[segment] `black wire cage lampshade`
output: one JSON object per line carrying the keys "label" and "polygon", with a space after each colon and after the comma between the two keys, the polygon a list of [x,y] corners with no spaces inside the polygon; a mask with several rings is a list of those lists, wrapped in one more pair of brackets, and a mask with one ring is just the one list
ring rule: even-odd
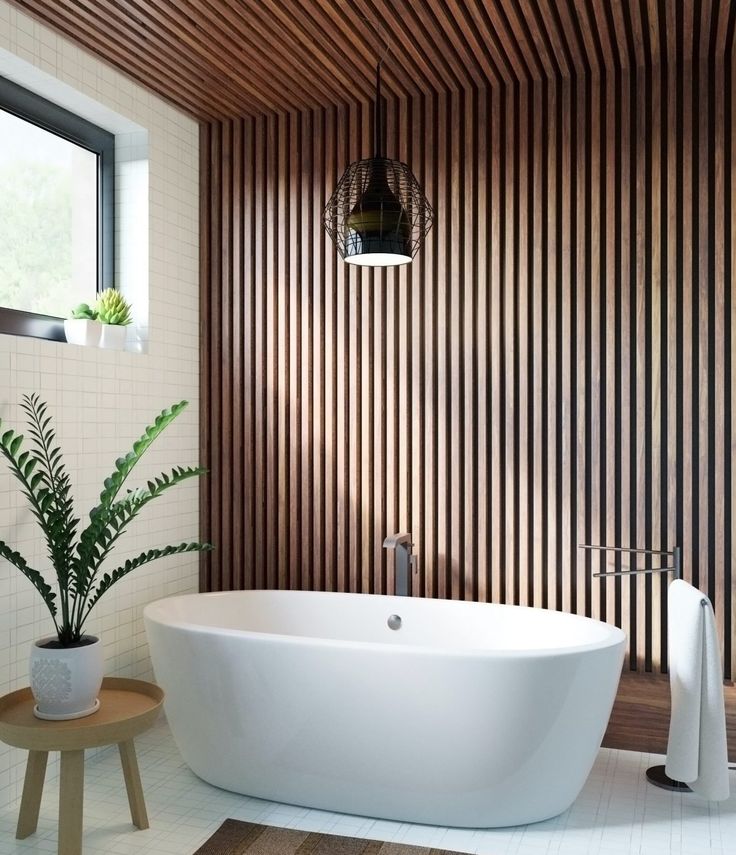
{"label": "black wire cage lampshade", "polygon": [[323,224],[336,246],[341,257],[348,263],[365,266],[389,266],[405,264],[412,260],[432,225],[433,211],[407,164],[385,157],[383,107],[380,91],[380,61],[377,68],[374,114],[374,156],[354,162],[348,166],[323,212]]}

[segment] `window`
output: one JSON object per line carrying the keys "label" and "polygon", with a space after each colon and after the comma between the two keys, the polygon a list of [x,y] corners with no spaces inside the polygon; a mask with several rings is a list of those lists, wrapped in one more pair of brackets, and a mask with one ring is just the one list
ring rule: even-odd
{"label": "window", "polygon": [[79,302],[94,303],[97,292],[113,283],[114,209],[114,135],[11,82],[0,78],[0,332],[64,340],[63,320]]}

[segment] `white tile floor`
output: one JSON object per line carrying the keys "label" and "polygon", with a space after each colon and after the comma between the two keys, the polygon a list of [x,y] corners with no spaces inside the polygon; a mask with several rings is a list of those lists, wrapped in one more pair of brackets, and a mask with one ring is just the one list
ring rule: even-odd
{"label": "white tile floor", "polygon": [[[644,768],[662,759],[658,756],[602,749],[585,788],[571,809],[557,818],[533,825],[495,830],[466,830],[398,823],[332,813],[261,801],[223,791],[202,782],[185,767],[164,721],[136,741],[151,827],[148,831],[134,831],[130,821],[117,750],[109,749],[88,760],[86,769],[84,854],[92,855],[191,855],[227,817],[273,825],[429,846],[482,855],[736,855],[736,794],[727,802],[710,805],[693,796],[668,793],[648,785],[643,777]],[[17,805],[0,813],[0,855],[56,852],[57,780],[47,783],[37,834],[24,841],[14,841]]]}

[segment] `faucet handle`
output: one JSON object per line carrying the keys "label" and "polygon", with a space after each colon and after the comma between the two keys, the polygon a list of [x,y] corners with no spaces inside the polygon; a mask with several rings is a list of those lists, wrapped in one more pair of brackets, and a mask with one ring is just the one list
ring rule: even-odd
{"label": "faucet handle", "polygon": [[408,550],[411,551],[411,547],[413,546],[411,533],[401,532],[386,537],[383,543],[383,548],[390,548],[394,549],[401,545],[408,544]]}

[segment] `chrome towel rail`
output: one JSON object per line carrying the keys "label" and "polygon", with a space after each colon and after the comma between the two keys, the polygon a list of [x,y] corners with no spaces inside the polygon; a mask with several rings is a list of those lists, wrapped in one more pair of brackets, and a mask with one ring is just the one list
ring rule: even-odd
{"label": "chrome towel rail", "polygon": [[674,573],[674,578],[682,579],[682,554],[681,547],[677,546],[670,550],[659,550],[588,544],[580,544],[579,548],[584,550],[622,553],[634,555],[642,555],[673,559],[672,565],[653,568],[636,568],[623,570],[592,573],[594,577],[618,577],[630,575],[649,574],[660,572],[664,573],[669,572]]}
{"label": "chrome towel rail", "polygon": [[[671,550],[658,550],[587,544],[580,544],[579,548],[584,550],[623,553],[635,555],[657,556],[663,558],[672,558],[673,562],[671,566],[664,566],[656,568],[636,568],[625,570],[593,573],[593,577],[618,577],[632,575],[673,572],[676,579],[682,579],[682,550],[678,545]],[[657,765],[646,770],[646,776],[650,783],[667,790],[683,792],[692,792],[691,788],[685,783],[671,779],[666,773],[664,765]],[[702,598],[700,605],[704,607],[709,604],[709,599]],[[730,771],[736,769],[734,766],[729,766]]]}

